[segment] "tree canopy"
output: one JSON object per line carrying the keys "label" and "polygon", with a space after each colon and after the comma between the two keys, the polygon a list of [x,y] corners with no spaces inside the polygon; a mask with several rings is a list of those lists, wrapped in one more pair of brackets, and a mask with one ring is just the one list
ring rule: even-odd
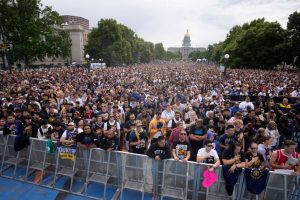
{"label": "tree canopy", "polygon": [[66,57],[70,55],[71,42],[68,33],[62,30],[60,27],[62,23],[62,19],[57,12],[53,11],[49,6],[43,7],[39,0],[0,0],[0,32],[3,42],[11,44],[12,47],[11,52],[13,61],[24,61],[26,65],[38,59],[43,60],[46,56],[51,57],[57,57],[59,56]]}
{"label": "tree canopy", "polygon": [[107,64],[107,65],[112,66],[126,64],[143,63],[147,63],[153,60],[167,60],[177,58],[179,54],[174,54],[170,52],[166,52],[164,48],[162,43],[153,44],[153,43],[145,41],[141,38],[137,36],[135,32],[123,24],[119,24],[116,20],[112,19],[101,19],[98,23],[97,27],[92,29],[89,35],[88,43],[85,47],[85,51],[93,58],[103,58]]}
{"label": "tree canopy", "polygon": [[[263,68],[268,69],[283,63],[292,64],[299,67],[300,60],[298,58],[300,54],[300,13],[295,12],[289,16],[289,20],[287,25],[287,29],[283,29],[278,22],[268,22],[263,18],[254,20],[248,23],[244,23],[243,25],[237,25],[231,28],[224,41],[211,45],[209,45],[206,51],[201,53],[204,57],[216,62],[224,62],[224,55],[229,53],[230,57],[228,63],[230,66],[235,67]],[[191,57],[196,56],[192,54]]]}

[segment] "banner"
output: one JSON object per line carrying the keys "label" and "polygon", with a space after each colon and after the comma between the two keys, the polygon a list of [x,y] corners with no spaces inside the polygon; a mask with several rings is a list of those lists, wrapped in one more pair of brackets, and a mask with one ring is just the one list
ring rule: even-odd
{"label": "banner", "polygon": [[91,70],[92,69],[101,68],[105,68],[106,67],[106,63],[90,63]]}
{"label": "banner", "polygon": [[62,146],[60,147],[58,147],[59,155],[61,159],[68,159],[74,161],[75,161],[76,157],[76,146],[75,148]]}
{"label": "banner", "polygon": [[246,168],[245,171],[245,178],[247,190],[251,193],[258,195],[266,188],[268,177],[269,171],[267,170],[261,170],[254,168]]}

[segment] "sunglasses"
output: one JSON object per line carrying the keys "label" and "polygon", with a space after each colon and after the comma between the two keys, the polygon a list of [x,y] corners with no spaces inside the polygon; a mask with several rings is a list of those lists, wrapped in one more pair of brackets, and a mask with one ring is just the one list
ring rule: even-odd
{"label": "sunglasses", "polygon": [[213,147],[213,145],[207,145],[207,147]]}

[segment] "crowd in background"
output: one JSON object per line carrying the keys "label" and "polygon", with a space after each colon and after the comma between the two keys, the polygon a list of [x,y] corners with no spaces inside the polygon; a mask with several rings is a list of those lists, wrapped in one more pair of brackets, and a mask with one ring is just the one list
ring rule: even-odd
{"label": "crowd in background", "polygon": [[[16,72],[10,74],[4,71],[0,71],[0,133],[18,135],[43,139],[49,139],[60,144],[68,146],[76,145],[82,148],[93,148],[98,147],[109,151],[116,150],[129,151],[134,153],[145,154],[158,160],[172,157],[176,160],[183,161],[187,160],[210,163],[216,168],[220,163],[230,166],[233,171],[239,167],[253,167],[275,169],[288,169],[299,172],[297,151],[300,147],[300,72],[294,72],[235,69],[228,70],[226,76],[215,66],[203,65],[192,63],[181,63],[179,64],[149,65],[96,69],[90,72],[81,68],[65,68]],[[238,97],[239,101],[233,101],[234,97]],[[250,101],[254,96],[256,101]],[[275,101],[280,97],[280,102]]]}

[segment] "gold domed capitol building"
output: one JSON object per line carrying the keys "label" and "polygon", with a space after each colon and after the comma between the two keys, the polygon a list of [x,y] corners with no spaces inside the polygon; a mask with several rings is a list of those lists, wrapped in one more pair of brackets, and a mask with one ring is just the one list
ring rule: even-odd
{"label": "gold domed capitol building", "polygon": [[190,35],[188,31],[189,30],[187,30],[184,36],[183,43],[182,42],[182,47],[169,47],[167,50],[174,53],[179,52],[182,54],[182,59],[187,60],[191,52],[199,51],[203,51],[207,50],[203,47],[191,47],[191,42]]}

